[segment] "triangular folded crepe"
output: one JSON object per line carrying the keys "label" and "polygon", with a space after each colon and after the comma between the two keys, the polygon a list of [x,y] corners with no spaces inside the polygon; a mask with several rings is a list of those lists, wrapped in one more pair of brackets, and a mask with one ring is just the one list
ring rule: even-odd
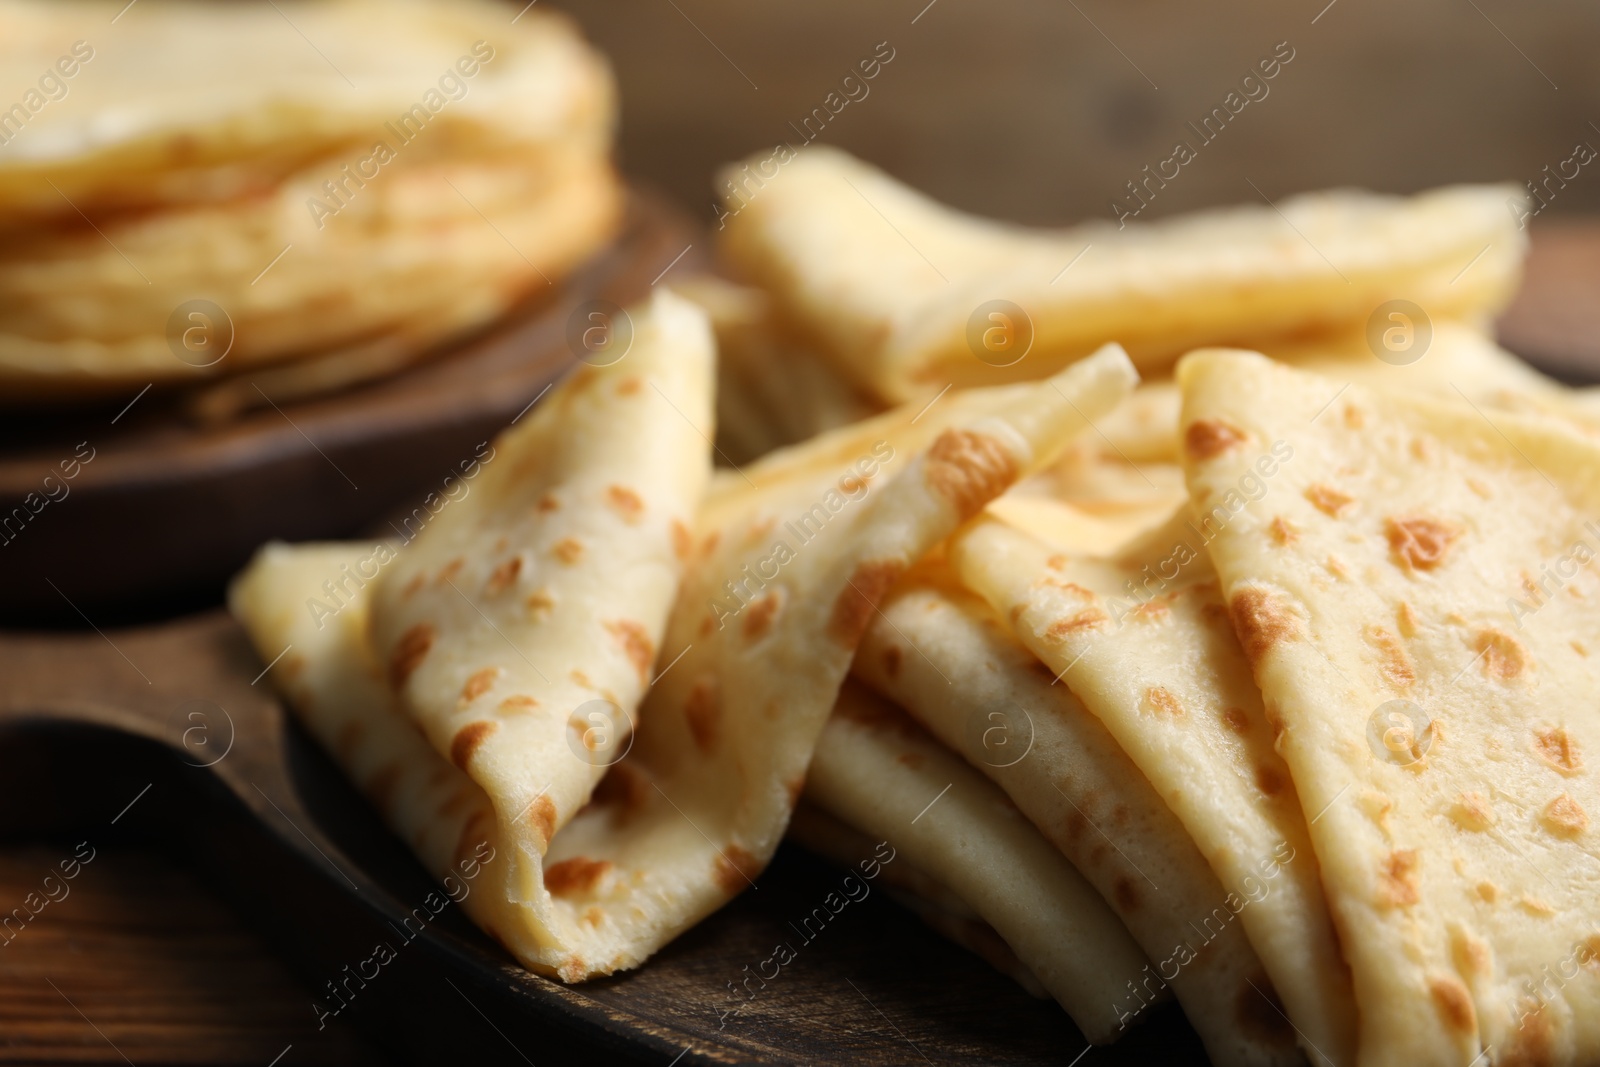
{"label": "triangular folded crepe", "polygon": [[[1185,458],[1195,510],[1217,529],[1209,546],[1229,608],[1305,810],[1360,1005],[1361,1064],[1591,1064],[1600,1060],[1600,840],[1591,824],[1600,802],[1592,761],[1600,746],[1599,584],[1589,566],[1600,546],[1600,449],[1560,424],[1349,387],[1335,402],[1333,384],[1241,352],[1193,355],[1181,365]],[[1239,488],[1262,452],[1281,442],[1294,450],[1265,493],[1251,503]]]}
{"label": "triangular folded crepe", "polygon": [[1196,344],[1253,342],[1337,327],[1361,327],[1381,304],[1398,296],[1419,304],[1432,316],[1486,317],[1510,299],[1526,240],[1505,204],[1519,194],[1507,186],[1452,187],[1405,199],[1350,191],[1322,193],[1120,228],[1105,221],[1057,231],[1030,230],[957,213],[840,151],[811,146],[769,173],[767,160],[727,172],[722,250],[732,265],[776,295],[786,315],[820,339],[842,372],[886,400],[897,401],[946,386],[1041,377],[1113,338],[1125,345],[1143,370],[1159,369]]}
{"label": "triangular folded crepe", "polygon": [[805,799],[875,840],[887,840],[897,856],[934,879],[994,930],[1024,967],[1065,1008],[1089,1041],[1104,1045],[1120,1035],[1118,1004],[1105,991],[1141,980],[1147,959],[1096,891],[996,786],[936,741],[900,710],[855,683],[847,683],[819,739],[806,783]]}
{"label": "triangular folded crepe", "polygon": [[[1051,382],[979,396],[946,411],[989,413],[968,425],[935,433],[901,412],[905,440],[933,435],[924,453],[872,453],[874,471],[829,453],[842,439],[750,469],[768,491],[723,491],[701,512],[699,545],[658,499],[676,483],[667,443],[676,435],[645,402],[659,404],[705,447],[710,372],[704,316],[668,296],[637,321],[633,352],[606,370],[583,369],[538,411],[550,428],[516,437],[547,451],[504,448],[498,481],[473,487],[482,503],[450,524],[438,518],[385,574],[371,617],[376,660],[437,754],[427,771],[407,765],[388,777],[450,779],[444,754],[481,784],[493,814],[467,789],[436,816],[449,826],[466,807],[485,817],[459,834],[501,843],[500,891],[510,907],[481,905],[487,926],[524,964],[571,981],[630,967],[747,885],[772,854],[799,790],[809,755],[863,627],[892,575],[1128,392],[1135,375],[1123,354],[1111,350]],[[260,607],[277,577],[270,554],[241,581],[235,603],[264,654],[284,634],[285,619]],[[603,768],[627,750],[628,722],[657,648],[664,658],[630,753],[595,787]],[[663,639],[656,610],[677,558],[695,557]],[[771,533],[791,515],[808,534],[772,572]],[[306,691],[289,685],[303,716],[326,715],[329,690]],[[771,586],[757,601],[741,602],[722,587],[751,580],[752,568]],[[358,669],[359,656],[299,670],[310,679]],[[364,720],[390,722],[395,714],[376,702],[363,711]],[[696,387],[693,398],[673,380],[675,362]],[[674,321],[688,335],[662,344]]]}
{"label": "triangular folded crepe", "polygon": [[[291,646],[280,672],[288,696],[319,737],[330,733],[329,716],[353,723],[332,747],[359,779],[375,747],[402,756],[361,783],[413,844],[428,829],[414,821],[472,815],[459,840],[492,835],[499,845],[496,895],[516,906],[484,905],[493,931],[525,964],[570,978],[636,963],[656,943],[618,935],[563,891],[593,872],[542,863],[550,838],[587,800],[605,770],[605,754],[584,758],[597,739],[623,744],[649,675],[690,545],[689,525],[708,478],[713,347],[704,313],[667,291],[633,314],[632,349],[606,368],[581,367],[520,425],[501,435],[484,461],[468,460],[438,512],[397,555],[391,550],[369,568],[331,569],[318,578],[303,549],[269,548],[241,578],[232,601],[265,658]],[[446,807],[431,813],[417,806],[416,782],[450,788]],[[618,912],[643,911],[639,887],[621,883],[605,902]],[[398,714],[416,723],[435,757],[395,738]],[[362,635],[328,619],[370,613],[371,654],[359,653]],[[366,675],[369,660],[383,672],[378,682]]]}
{"label": "triangular folded crepe", "polygon": [[[985,604],[930,567],[893,592],[862,642],[852,673],[909,710],[930,731],[994,781],[1067,859],[1071,860],[1126,925],[1151,962],[1129,980],[1108,971],[1101,983],[1102,1002],[1114,1013],[1117,1035],[1146,1017],[1146,1010],[1169,984],[1216,1063],[1288,1064],[1300,1061],[1293,1034],[1268,997],[1272,988],[1240,924],[1226,905],[1218,915],[1200,903],[1222,904],[1229,895],[1165,802],[1103,726],[1047,668],[1002,627]],[[1009,872],[995,868],[984,873],[1004,887],[1013,881]]]}
{"label": "triangular folded crepe", "polygon": [[[1239,917],[1273,986],[1257,991],[1264,1000],[1275,990],[1315,1062],[1343,1066],[1352,1060],[1355,1014],[1350,985],[1319,880],[1319,871],[1287,767],[1273,749],[1272,735],[1243,652],[1234,638],[1200,531],[1181,510],[1170,522],[1106,559],[1091,553],[1066,553],[998,521],[986,520],[966,531],[951,547],[952,561],[964,580],[1009,621],[1016,634],[1101,721],[1177,815],[1217,873],[1229,901],[1222,914]],[[1220,900],[1199,900],[1187,905],[1206,916]]]}
{"label": "triangular folded crepe", "polygon": [[905,408],[774,454],[747,469],[719,474],[700,514],[696,555],[669,622],[663,655],[672,656],[646,701],[634,751],[611,771],[627,785],[628,804],[586,811],[551,850],[560,860],[596,862],[612,821],[650,827],[650,863],[630,867],[658,891],[661,908],[679,929],[692,923],[747,886],[773,855],[804,783],[813,747],[832,709],[857,644],[887,589],[916,559],[1020,477],[1052,459],[1068,438],[1123,399],[1137,378],[1121,350],[1110,348],[1046,383],[969,393],[931,412]]}

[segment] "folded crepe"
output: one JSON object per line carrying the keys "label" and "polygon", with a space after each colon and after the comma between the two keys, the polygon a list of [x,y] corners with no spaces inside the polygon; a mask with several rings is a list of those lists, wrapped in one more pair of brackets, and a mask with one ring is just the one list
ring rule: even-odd
{"label": "folded crepe", "polygon": [[937,900],[951,894],[1000,938],[1018,963],[1062,1005],[1090,1042],[1104,1045],[1120,1035],[1118,1006],[1105,990],[1139,982],[1147,965],[1144,954],[1092,886],[996,786],[927,734],[900,710],[856,683],[846,683],[819,739],[806,781],[804,799],[874,840],[886,840],[898,859],[924,873],[945,891],[927,894]]}
{"label": "folded crepe", "polygon": [[[1114,349],[1051,382],[979,397],[964,409],[981,417],[935,433],[924,451],[880,454],[874,471],[815,450],[750,470],[766,491],[726,488],[707,499],[694,535],[683,522],[701,477],[710,433],[710,341],[703,313],[664,294],[637,321],[633,350],[610,368],[580,370],[507,440],[471,495],[433,521],[368,590],[371,652],[363,658],[328,641],[290,654],[328,656],[307,666],[285,657],[291,701],[322,737],[334,688],[308,683],[342,671],[363,677],[363,721],[411,723],[426,745],[377,778],[362,779],[361,733],[336,753],[387,812],[428,810],[455,765],[476,789],[445,797],[431,817],[464,842],[489,841],[502,855],[501,890],[473,916],[527,966],[572,981],[631,967],[749,884],[773,853],[801,786],[806,763],[867,618],[894,574],[1126,393],[1135,376],[1124,355]],[[236,588],[234,603],[264,655],[311,625],[298,610],[306,585],[287,593],[294,549],[265,553]],[[792,512],[812,533],[774,565],[771,533],[797,499],[814,498],[827,518]],[[753,579],[751,568],[767,576],[761,599],[742,603],[723,588]],[[658,651],[665,660],[642,707],[638,733],[629,729]],[[693,558],[663,632],[677,568]],[[849,514],[829,514],[843,491],[855,497]],[[425,825],[398,825],[409,841],[423,841]],[[929,434],[902,414],[911,430],[900,443]]]}
{"label": "folded crepe", "polygon": [[[1600,745],[1595,648],[1600,588],[1589,566],[1600,546],[1600,449],[1567,425],[1351,386],[1334,401],[1334,384],[1245,353],[1208,351],[1180,364],[1186,470],[1197,516],[1211,516],[1217,532],[1208,545],[1228,611],[1263,695],[1269,723],[1303,805],[1359,1006],[1361,1065],[1588,1064],[1600,1060],[1600,914],[1595,907],[1600,847],[1592,822],[1600,797],[1590,761]],[[1264,450],[1280,440],[1295,450],[1264,496],[1251,502],[1239,489]]]}
{"label": "folded crepe", "polygon": [[[708,322],[695,306],[664,290],[633,314],[635,333],[630,352],[609,367],[579,367],[521,424],[501,434],[473,481],[404,546],[267,546],[235,584],[230,600],[264,660],[284,654],[275,676],[296,711],[436,875],[485,842],[494,850],[496,891],[468,897],[469,914],[528,967],[571,980],[635,964],[678,929],[653,906],[663,887],[603,861],[545,862],[551,838],[590,798],[608,765],[625,749],[690,548],[690,525],[708,478],[713,349]],[[619,857],[648,846],[620,827],[610,841]]]}
{"label": "folded crepe", "polygon": [[[1127,928],[1151,962],[1130,978],[1106,969],[1099,984],[1100,1008],[1114,1014],[1113,1038],[1146,1017],[1145,1010],[1172,990],[1215,1062],[1229,1064],[1289,1064],[1301,1061],[1292,1031],[1273,1002],[1273,988],[1240,925],[1233,921],[1235,909],[1249,906],[1243,897],[1232,900],[1178,819],[1109,732],[1037,658],[1006,631],[984,602],[958,586],[942,568],[925,567],[895,590],[865,636],[852,673],[907,709],[928,730],[996,784],[1064,857],[1073,863]],[[965,876],[989,879],[1005,893],[1015,882],[1008,868],[991,866]],[[880,801],[872,799],[861,807],[869,815]]]}
{"label": "folded crepe", "polygon": [[756,160],[727,173],[722,251],[731,266],[778,297],[783,315],[815,336],[842,373],[886,401],[902,401],[946,386],[1041,377],[1112,339],[1124,344],[1143,372],[1163,369],[1186,350],[1205,343],[1249,343],[1365,324],[1383,303],[1399,296],[1422,306],[1431,317],[1485,319],[1506,304],[1516,284],[1526,237],[1504,205],[1521,194],[1509,186],[1459,186],[1404,198],[1349,191],[1319,193],[1122,228],[1103,222],[1054,231],[1029,230],[954,212],[840,151],[812,146],[789,158],[771,175]]}
{"label": "folded crepe", "polygon": [[[1227,900],[1199,898],[1176,906],[1240,921],[1271,982],[1256,993],[1284,1009],[1314,1062],[1344,1065],[1354,1057],[1355,1005],[1303,816],[1286,766],[1276,752],[1262,701],[1233,632],[1204,547],[1210,526],[1193,525],[1183,508],[1169,522],[1114,553],[1066,552],[995,520],[975,524],[951,545],[951,560],[961,576],[1104,725],[1176,814],[1220,879]],[[1266,458],[1276,467],[1283,450]]]}

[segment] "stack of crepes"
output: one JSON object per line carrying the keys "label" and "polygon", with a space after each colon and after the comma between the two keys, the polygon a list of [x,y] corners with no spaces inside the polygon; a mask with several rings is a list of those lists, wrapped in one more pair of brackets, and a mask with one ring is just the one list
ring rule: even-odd
{"label": "stack of crepes", "polygon": [[[881,877],[933,926],[1064,1008],[1093,1043],[1111,1042],[1174,998],[1218,1064],[1585,1064],[1600,1058],[1600,846],[1589,821],[1600,800],[1587,759],[1600,749],[1597,652],[1600,458],[1590,400],[1524,368],[1482,332],[1516,285],[1523,246],[1501,188],[1457,188],[1405,199],[1334,193],[1129,229],[1032,233],[953,214],[841,154],[810,147],[730,208],[722,244],[730,268],[757,290],[706,281],[634,308],[634,347],[612,367],[581,367],[499,440],[481,479],[408,545],[267,546],[234,587],[233,606],[297,712],[435,873],[492,842],[498,891],[467,898],[472,916],[527,966],[571,982],[631,967],[755,880],[785,832],[852,867],[893,845]],[[778,438],[809,425],[813,435],[715,475],[708,464],[714,409]],[[384,563],[331,617],[310,602],[363,558]],[[968,320],[1005,300],[999,345],[969,341]],[[788,381],[797,411],[761,418]],[[1019,310],[1033,346],[1010,360]]]}
{"label": "stack of crepes", "polygon": [[609,237],[619,221],[622,194],[608,157],[615,109],[610,71],[567,20],[535,8],[518,17],[488,0],[142,1],[3,0],[0,7],[0,80],[9,95],[0,101],[0,397],[11,402],[65,401],[148,385],[194,383],[246,371],[273,400],[339,386],[389,371],[496,317],[518,300],[550,286]]}

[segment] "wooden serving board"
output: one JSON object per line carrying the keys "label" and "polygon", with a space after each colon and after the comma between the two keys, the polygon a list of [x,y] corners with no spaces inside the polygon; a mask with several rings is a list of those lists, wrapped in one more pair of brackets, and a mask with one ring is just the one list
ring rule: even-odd
{"label": "wooden serving board", "polygon": [[[184,858],[270,940],[327,1010],[335,1006],[324,985],[366,968],[381,942],[395,955],[365,984],[354,980],[337,1023],[353,1023],[400,1059],[421,1063],[978,1063],[1202,1064],[1204,1051],[1174,1006],[1154,1010],[1117,1045],[1091,1051],[1059,1007],[1030,997],[974,957],[942,940],[877,893],[849,906],[812,939],[798,937],[794,924],[836,887],[840,873],[790,845],[748,891],[634,972],[572,988],[529,975],[448,906],[413,939],[400,934],[407,916],[437,890],[432,881],[277,702],[243,634],[222,611],[137,628],[0,636],[0,835],[66,835],[65,840],[163,847]],[[1507,343],[1576,381],[1600,378],[1594,291],[1600,280],[1600,229],[1564,228],[1561,241],[1536,240],[1528,292],[1501,325]],[[541,362],[531,343],[485,339],[512,349],[506,376],[461,410],[504,423],[564,365],[565,357]],[[277,508],[295,508],[286,487],[302,476],[337,490],[313,452],[286,463],[259,485]],[[396,392],[367,425],[385,427],[395,410],[424,426],[432,382],[418,393],[399,380],[376,388]],[[749,998],[738,988],[781,941],[798,949],[797,959]],[[330,1026],[326,1038],[296,1038],[297,1059],[337,1062],[349,1040]],[[680,234],[655,243],[657,272],[694,237]],[[363,476],[407,462],[380,447],[366,459]],[[539,317],[546,351],[559,351],[559,312]],[[648,283],[655,274],[636,265],[612,276]],[[468,421],[458,440],[471,446],[487,424]],[[176,538],[173,515],[148,522]],[[331,412],[317,430],[338,439]],[[1548,266],[1547,247],[1560,250],[1559,269]],[[7,590],[24,575],[8,566]],[[213,463],[196,447],[192,463]],[[391,428],[388,449],[406,432]],[[364,522],[353,509],[341,521]],[[1555,307],[1565,327],[1551,327]]]}

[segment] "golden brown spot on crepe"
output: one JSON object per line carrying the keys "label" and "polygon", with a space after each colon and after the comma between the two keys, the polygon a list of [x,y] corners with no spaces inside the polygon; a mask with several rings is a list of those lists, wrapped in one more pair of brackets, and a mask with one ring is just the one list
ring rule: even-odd
{"label": "golden brown spot on crepe", "polygon": [[462,726],[453,738],[450,749],[450,759],[459,769],[466,770],[473,755],[484,740],[498,729],[498,724],[492,721],[475,721]]}
{"label": "golden brown spot on crepe", "polygon": [[1068,564],[1069,561],[1067,556],[1059,554],[1052,554],[1046,561],[1046,566],[1051,569],[1058,570],[1064,569]]}
{"label": "golden brown spot on crepe", "polygon": [[1499,889],[1493,882],[1485,880],[1478,883],[1475,890],[1480,899],[1491,903],[1497,899],[1499,894]]}
{"label": "golden brown spot on crepe", "polygon": [[674,555],[681,562],[687,562],[693,550],[693,535],[687,526],[680,520],[674,519],[671,524],[671,533]]}
{"label": "golden brown spot on crepe", "polygon": [[1365,425],[1365,416],[1356,406],[1347,404],[1344,409],[1343,414],[1345,425],[1351,429],[1362,429]]}
{"label": "golden brown spot on crepe", "polygon": [[1557,1062],[1552,1026],[1547,1015],[1545,1003],[1541,999],[1524,997],[1519,1000],[1518,1027],[1500,1048],[1494,1058],[1495,1067],[1556,1067]]}
{"label": "golden brown spot on crepe", "polygon": [[1046,576],[1040,584],[1069,593],[1086,601],[1094,602],[1098,599],[1097,595],[1092,591],[1076,583],[1065,581]]}
{"label": "golden brown spot on crepe", "polygon": [[925,476],[928,485],[952,504],[962,521],[970,518],[1001,493],[1016,479],[1018,472],[1016,461],[1005,446],[992,437],[969,430],[946,429],[934,442],[927,452]]}
{"label": "golden brown spot on crepe", "polygon": [[1385,519],[1386,536],[1392,550],[1403,566],[1409,570],[1428,571],[1441,566],[1452,545],[1463,536],[1463,530],[1441,520],[1423,516]]}
{"label": "golden brown spot on crepe", "polygon": [[1298,626],[1295,619],[1268,590],[1257,586],[1246,586],[1236,592],[1229,603],[1229,612],[1235,631],[1253,669],[1257,666],[1261,658],[1279,642],[1299,637]]}
{"label": "golden brown spot on crepe", "polygon": [[1418,621],[1414,611],[1408,602],[1402,601],[1398,604],[1396,612],[1397,624],[1401,635],[1408,638],[1415,636],[1418,631]]}
{"label": "golden brown spot on crepe", "polygon": [[1600,969],[1600,935],[1590,935],[1581,944],[1579,950],[1579,957],[1581,965],[1595,969]]}
{"label": "golden brown spot on crepe", "polygon": [[421,589],[426,581],[426,577],[425,573],[419,572],[412,577],[404,586],[401,591],[401,595],[402,599],[408,599]]}
{"label": "golden brown spot on crepe", "polygon": [[1484,499],[1490,499],[1493,495],[1492,489],[1479,479],[1469,477],[1464,480],[1469,488],[1477,495]]}
{"label": "golden brown spot on crepe", "polygon": [[559,510],[560,506],[560,501],[552,494],[546,491],[539,499],[536,504],[537,511],[544,513],[550,513]]}
{"label": "golden brown spot on crepe", "polygon": [[731,844],[719,852],[713,873],[714,879],[727,895],[732,896],[744,889],[760,872],[761,867],[755,857],[741,846]]}
{"label": "golden brown spot on crepe", "polygon": [[1452,975],[1433,975],[1428,980],[1428,989],[1430,997],[1439,1013],[1449,1027],[1462,1034],[1477,1034],[1477,1023],[1475,1009],[1469,993],[1459,979]]}
{"label": "golden brown spot on crepe", "polygon": [[1326,569],[1337,578],[1342,580],[1349,577],[1349,571],[1343,560],[1335,554],[1331,553],[1327,557],[1325,563]]}
{"label": "golden brown spot on crepe", "polygon": [[468,678],[464,685],[459,698],[458,706],[465,706],[489,690],[502,672],[499,667],[486,667],[476,672]]}
{"label": "golden brown spot on crepe", "polygon": [[701,545],[700,552],[703,557],[709,557],[715,550],[720,540],[720,531],[714,531],[707,534],[703,540]]}
{"label": "golden brown spot on crepe", "polygon": [[1275,517],[1269,525],[1269,535],[1280,545],[1286,546],[1298,539],[1299,533],[1298,528],[1291,522],[1281,515]]}
{"label": "golden brown spot on crepe", "polygon": [[1496,820],[1491,806],[1482,793],[1475,791],[1465,791],[1460,793],[1450,808],[1450,817],[1464,829],[1472,831],[1483,831],[1494,825]]}
{"label": "golden brown spot on crepe", "polygon": [[1369,625],[1363,631],[1364,638],[1378,654],[1378,673],[1391,688],[1398,690],[1408,689],[1415,682],[1416,674],[1411,659],[1395,634],[1384,627]]}
{"label": "golden brown spot on crepe", "polygon": [[442,584],[452,581],[465,565],[465,558],[457,557],[447,563],[441,570],[436,579],[436,583]]}
{"label": "golden brown spot on crepe", "polygon": [[1418,875],[1419,859],[1417,850],[1393,850],[1379,867],[1378,902],[1385,906],[1408,906],[1416,903],[1421,899]]}
{"label": "golden brown spot on crepe", "polygon": [[520,573],[522,561],[520,556],[514,556],[498,565],[491,573],[485,585],[484,591],[487,596],[495,596],[503,592],[513,584]]}
{"label": "golden brown spot on crepe", "polygon": [[642,381],[638,375],[630,375],[623,378],[618,384],[616,389],[617,395],[630,396],[639,393],[642,388]]}
{"label": "golden brown spot on crepe", "polygon": [[537,620],[549,615],[554,610],[555,602],[546,589],[541,589],[530,594],[525,603],[530,616]]}
{"label": "golden brown spot on crepe", "polygon": [[591,894],[603,878],[612,868],[612,864],[604,860],[592,860],[581,856],[571,858],[552,865],[544,870],[544,885],[553,897],[564,898]]}
{"label": "golden brown spot on crepe", "polygon": [[1564,727],[1558,726],[1550,730],[1536,735],[1533,747],[1535,753],[1545,762],[1564,775],[1572,775],[1582,770],[1582,761],[1579,747],[1575,739],[1571,738]]}
{"label": "golden brown spot on crepe", "polygon": [[606,503],[623,519],[630,523],[637,523],[643,516],[645,505],[638,493],[627,487],[619,485],[612,485],[607,488],[605,496]]}
{"label": "golden brown spot on crepe", "polygon": [[1242,1031],[1261,1043],[1292,1048],[1294,1043],[1294,1032],[1288,1021],[1281,1001],[1269,978],[1259,971],[1253,978],[1239,989],[1235,998],[1235,1020]]}
{"label": "golden brown spot on crepe", "polygon": [[605,919],[605,911],[597,905],[591,905],[584,910],[580,917],[580,921],[591,928],[595,928],[601,925]]}
{"label": "golden brown spot on crepe", "polygon": [[1223,709],[1221,713],[1224,723],[1235,733],[1242,736],[1247,734],[1250,726],[1249,718],[1243,709],[1231,706]]}
{"label": "golden brown spot on crepe", "polygon": [[1337,517],[1355,501],[1353,497],[1322,483],[1315,483],[1304,491],[1305,498],[1320,511],[1331,517]]}
{"label": "golden brown spot on crepe", "polygon": [[632,620],[623,619],[604,623],[605,628],[619,645],[638,673],[642,684],[648,682],[650,669],[655,657],[655,649],[647,631],[642,623]]}
{"label": "golden brown spot on crepe", "polygon": [[790,809],[794,808],[803,792],[806,782],[805,774],[800,774],[785,784],[785,789]]}
{"label": "golden brown spot on crepe", "polygon": [[1521,644],[1508,634],[1492,629],[1480,630],[1474,637],[1472,648],[1482,659],[1485,676],[1502,681],[1510,681],[1518,677],[1530,665],[1530,657]]}
{"label": "golden brown spot on crepe", "polygon": [[1554,907],[1547,901],[1530,893],[1524,893],[1519,899],[1519,904],[1531,913],[1543,916],[1553,915],[1555,911]]}
{"label": "golden brown spot on crepe", "polygon": [[1096,608],[1085,608],[1072,615],[1061,618],[1051,623],[1044,632],[1044,637],[1051,641],[1060,641],[1071,635],[1080,631],[1094,629],[1109,620],[1104,612]]}
{"label": "golden brown spot on crepe", "polygon": [[534,708],[539,706],[538,701],[530,695],[522,694],[517,694],[508,697],[501,701],[497,708],[504,713],[516,713]]}
{"label": "golden brown spot on crepe", "polygon": [[529,807],[528,818],[531,825],[540,838],[541,847],[547,846],[555,831],[557,820],[557,812],[554,802],[546,795],[541,794]]}
{"label": "golden brown spot on crepe", "polygon": [[745,532],[744,545],[748,548],[757,545],[776,525],[776,517],[768,516],[752,523]]}
{"label": "golden brown spot on crepe", "polygon": [[1119,911],[1125,913],[1133,911],[1139,907],[1141,900],[1137,886],[1127,876],[1119,876],[1113,883],[1114,901]]}
{"label": "golden brown spot on crepe", "polygon": [[1182,716],[1186,711],[1176,695],[1164,687],[1157,686],[1146,689],[1145,699],[1153,710],[1175,716]]}
{"label": "golden brown spot on crepe", "polygon": [[1139,621],[1154,621],[1169,616],[1171,612],[1170,604],[1178,596],[1180,591],[1175,591],[1160,597],[1155,597],[1136,606],[1128,614]]}
{"label": "golden brown spot on crepe", "polygon": [[831,636],[846,648],[854,648],[870,622],[877,606],[904,570],[904,566],[899,560],[871,560],[858,563],[852,576],[835,601],[828,628]]}
{"label": "golden brown spot on crepe", "polygon": [[685,699],[684,712],[687,724],[697,747],[703,752],[709,754],[715,746],[720,730],[721,707],[719,686],[715,676],[707,675],[697,680]]}
{"label": "golden brown spot on crepe", "polygon": [[745,638],[750,641],[758,641],[769,632],[783,602],[782,590],[774,589],[748,605],[743,612],[742,631]]}
{"label": "golden brown spot on crepe", "polygon": [[1488,975],[1491,967],[1491,955],[1488,945],[1470,932],[1462,929],[1457,929],[1452,932],[1452,947],[1454,960],[1459,970],[1471,975]]}
{"label": "golden brown spot on crepe", "polygon": [[1570,645],[1576,653],[1582,657],[1587,658],[1589,654],[1585,646],[1577,640],[1572,640]]}
{"label": "golden brown spot on crepe", "polygon": [[583,557],[584,547],[581,542],[574,538],[568,537],[557,542],[552,548],[553,554],[565,564],[575,564]]}
{"label": "golden brown spot on crepe", "polygon": [[1541,816],[1546,828],[1557,835],[1571,837],[1579,835],[1588,828],[1589,820],[1587,814],[1579,803],[1567,793],[1562,793],[1547,804],[1543,810]]}
{"label": "golden brown spot on crepe", "polygon": [[1287,784],[1285,777],[1282,772],[1271,766],[1263,764],[1257,766],[1255,770],[1255,778],[1258,789],[1266,796],[1275,797],[1283,792]]}
{"label": "golden brown spot on crepe", "polygon": [[897,645],[888,645],[884,649],[881,657],[884,671],[891,678],[897,678],[902,663],[903,653]]}
{"label": "golden brown spot on crepe", "polygon": [[1075,843],[1083,837],[1088,828],[1088,820],[1079,810],[1075,809],[1067,816],[1066,827],[1069,840]]}
{"label": "golden brown spot on crepe", "polygon": [[432,647],[436,634],[434,627],[427,623],[417,623],[406,630],[399,639],[391,656],[389,673],[391,686],[397,690],[405,683]]}
{"label": "golden brown spot on crepe", "polygon": [[1248,436],[1245,431],[1223,420],[1217,419],[1201,419],[1189,424],[1184,433],[1184,447],[1190,456],[1199,460],[1210,460],[1246,441]]}
{"label": "golden brown spot on crepe", "polygon": [[574,669],[569,672],[569,678],[577,685],[583,688],[589,689],[593,689],[594,685],[584,671],[578,669]]}

